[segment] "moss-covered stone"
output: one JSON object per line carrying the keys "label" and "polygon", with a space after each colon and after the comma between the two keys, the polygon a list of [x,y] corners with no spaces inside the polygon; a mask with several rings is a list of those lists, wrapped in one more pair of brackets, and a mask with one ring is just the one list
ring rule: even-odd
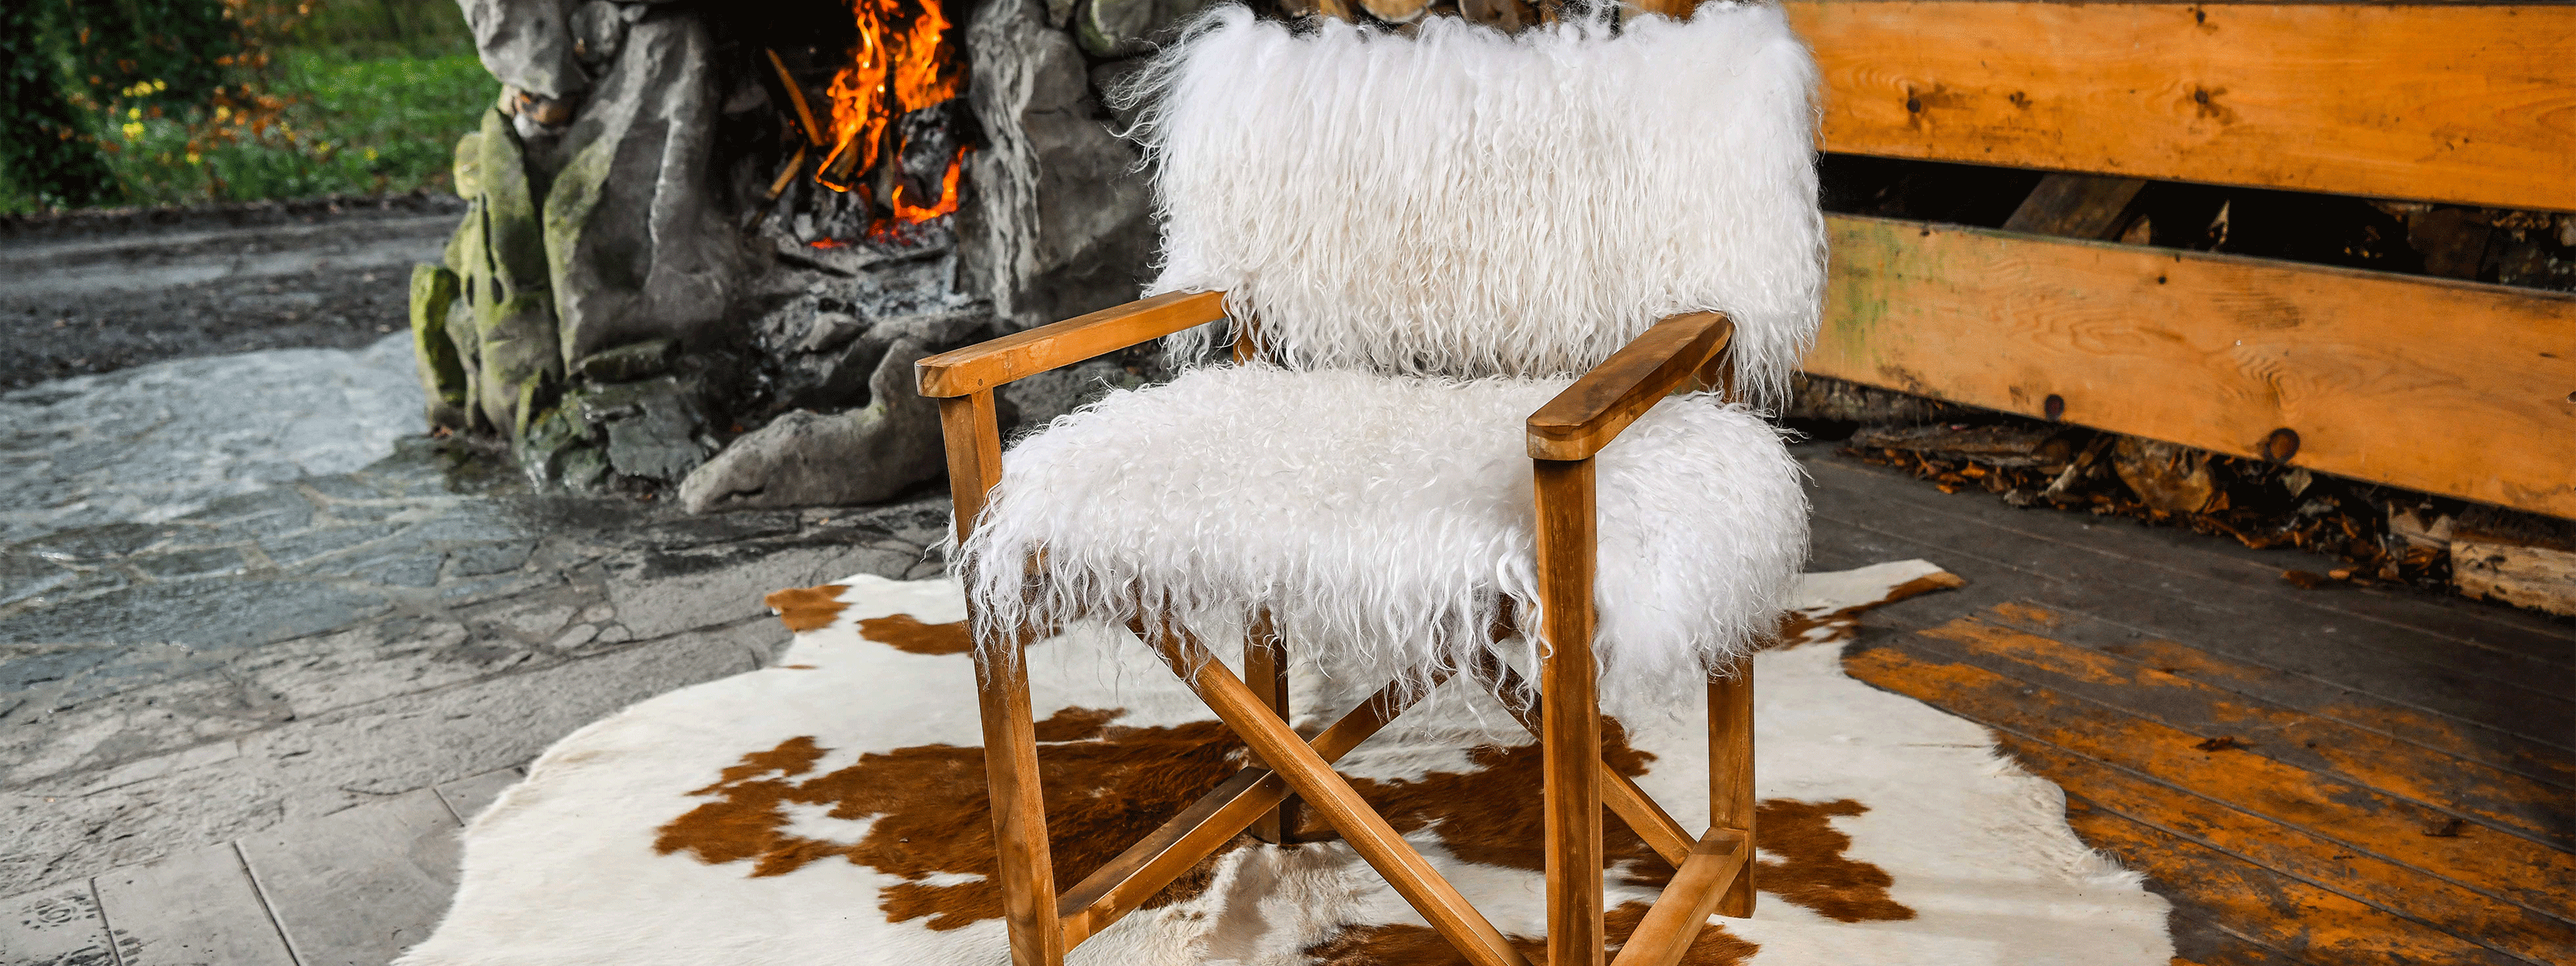
{"label": "moss-covered stone", "polygon": [[427,417],[431,425],[457,429],[466,429],[465,410],[468,385],[460,353],[445,331],[450,313],[460,291],[457,275],[438,265],[420,264],[414,267],[409,294],[409,321],[414,343],[416,364],[426,395]]}
{"label": "moss-covered stone", "polygon": [[657,339],[619,347],[594,354],[582,359],[575,367],[575,371],[586,380],[601,383],[630,382],[662,374],[668,371],[680,348],[679,343],[672,339]]}
{"label": "moss-covered stone", "polygon": [[473,375],[473,400],[485,426],[514,429],[522,424],[519,401],[531,395],[530,387],[560,385],[563,373],[555,335],[555,317],[541,223],[520,146],[505,117],[494,109],[485,113],[482,130],[472,143],[481,153],[476,172],[478,192],[455,254],[463,295],[472,310],[475,350],[469,362]]}
{"label": "moss-covered stone", "polygon": [[592,465],[605,469],[606,455],[599,450],[600,435],[581,419],[578,395],[568,392],[560,404],[545,409],[527,421],[514,442],[513,455],[531,482],[541,487],[558,483],[576,489],[595,489],[604,479],[604,473],[592,471]]}

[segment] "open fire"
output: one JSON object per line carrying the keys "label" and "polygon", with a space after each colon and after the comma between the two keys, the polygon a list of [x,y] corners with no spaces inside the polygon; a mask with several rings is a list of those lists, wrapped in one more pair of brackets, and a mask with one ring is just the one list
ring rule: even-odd
{"label": "open fire", "polygon": [[[900,226],[920,223],[958,209],[958,181],[966,149],[955,119],[965,113],[955,104],[965,88],[965,71],[952,24],[937,0],[849,0],[859,37],[828,86],[829,127],[825,130],[795,84],[789,84],[800,124],[821,158],[812,167],[813,182],[834,192],[853,194],[873,216],[867,235],[884,239]],[[800,150],[778,186],[802,170],[807,152]],[[825,247],[847,239],[823,238],[813,243]]]}

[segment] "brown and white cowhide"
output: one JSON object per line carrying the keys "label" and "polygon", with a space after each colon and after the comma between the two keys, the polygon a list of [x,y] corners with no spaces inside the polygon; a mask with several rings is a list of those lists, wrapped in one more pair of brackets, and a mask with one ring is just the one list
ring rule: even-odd
{"label": "brown and white cowhide", "polygon": [[[467,828],[462,885],[439,931],[400,961],[408,966],[715,963],[992,964],[1006,961],[960,592],[948,581],[897,582],[866,576],[771,598],[798,636],[781,664],[645,701],[562,740]],[[2062,792],[1999,758],[1984,728],[1845,677],[1838,656],[1860,609],[1960,581],[1920,560],[1806,577],[1801,610],[1757,662],[1759,909],[1751,920],[1713,919],[1683,960],[1690,964],[2164,964],[2172,954],[2164,901],[2083,845],[2064,822]],[[1243,748],[1126,634],[1075,633],[1030,649],[1046,801],[1060,882],[1075,882],[1245,762]],[[1279,848],[1241,839],[1156,899],[1073,951],[1073,963],[1406,966],[1460,961],[1408,906],[1337,840]],[[1544,931],[1537,748],[1489,699],[1455,683],[1342,761],[1341,772],[1537,963]],[[1705,728],[1696,707],[1608,728],[1607,757],[1693,829],[1706,823]],[[1609,839],[1611,935],[1632,931],[1670,871],[1614,818]],[[1355,703],[1375,682],[1332,680],[1299,665],[1292,698],[1315,724]]]}

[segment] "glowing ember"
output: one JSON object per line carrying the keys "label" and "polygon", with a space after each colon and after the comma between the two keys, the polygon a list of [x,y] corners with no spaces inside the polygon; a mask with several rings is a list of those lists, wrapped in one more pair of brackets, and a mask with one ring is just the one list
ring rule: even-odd
{"label": "glowing ember", "polygon": [[[935,0],[850,0],[860,35],[850,63],[836,74],[827,90],[832,100],[829,152],[816,170],[815,181],[836,191],[868,190],[863,177],[882,166],[897,167],[909,140],[895,121],[912,112],[940,105],[961,95],[965,79],[957,48],[948,35],[953,27]],[[880,220],[870,234],[883,234],[899,224],[914,224],[954,211],[958,204],[957,187],[964,151],[962,147],[951,157],[939,185],[940,196],[925,203],[911,195],[903,178],[896,177],[884,200],[893,217]]]}

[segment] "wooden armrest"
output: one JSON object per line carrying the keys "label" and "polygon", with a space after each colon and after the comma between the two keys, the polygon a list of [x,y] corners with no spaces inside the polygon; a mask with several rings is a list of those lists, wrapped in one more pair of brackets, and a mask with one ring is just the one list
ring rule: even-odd
{"label": "wooden armrest", "polygon": [[935,398],[963,396],[1170,334],[1224,317],[1223,292],[1167,293],[921,359],[917,364],[920,395]]}
{"label": "wooden armrest", "polygon": [[1623,430],[1728,345],[1733,331],[1731,320],[1721,313],[1701,312],[1670,317],[1655,324],[1531,415],[1527,422],[1528,453],[1534,460],[1571,461],[1591,458]]}

